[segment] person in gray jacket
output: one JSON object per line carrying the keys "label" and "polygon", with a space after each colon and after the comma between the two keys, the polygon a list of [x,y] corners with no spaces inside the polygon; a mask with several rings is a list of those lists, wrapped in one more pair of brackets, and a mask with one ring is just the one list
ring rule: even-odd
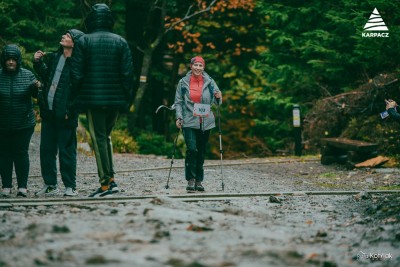
{"label": "person in gray jacket", "polygon": [[190,62],[190,71],[178,83],[175,96],[176,125],[179,129],[182,128],[187,149],[185,160],[185,178],[188,183],[186,189],[188,191],[205,191],[204,187],[202,183],[204,179],[204,162],[206,149],[211,129],[215,127],[215,117],[211,109],[212,104],[216,104],[220,105],[222,102],[222,94],[214,80],[204,71],[205,67],[205,62],[203,58],[199,56],[194,56]]}
{"label": "person in gray jacket", "polygon": [[0,195],[7,197],[11,195],[12,187],[12,175],[14,166],[17,178],[18,190],[17,197],[27,197],[27,184],[30,165],[28,149],[36,122],[32,101],[32,97],[37,97],[38,89],[41,85],[32,72],[22,67],[22,55],[18,46],[14,44],[9,44],[4,47],[0,59],[1,66],[0,73],[0,173],[2,184]]}

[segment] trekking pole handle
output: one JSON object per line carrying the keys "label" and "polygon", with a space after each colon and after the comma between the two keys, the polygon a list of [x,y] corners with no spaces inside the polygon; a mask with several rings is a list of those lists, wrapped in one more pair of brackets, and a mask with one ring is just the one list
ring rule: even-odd
{"label": "trekking pole handle", "polygon": [[183,119],[179,118],[176,120],[176,125],[178,129],[181,129],[183,124]]}
{"label": "trekking pole handle", "polygon": [[214,97],[215,97],[217,104],[220,105],[221,101],[222,95],[221,91],[216,91],[218,92],[213,92],[215,93],[211,96]]}

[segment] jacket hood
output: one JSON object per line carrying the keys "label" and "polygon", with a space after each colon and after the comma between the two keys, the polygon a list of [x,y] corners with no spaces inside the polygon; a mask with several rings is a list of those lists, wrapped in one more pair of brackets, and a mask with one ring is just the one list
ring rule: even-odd
{"label": "jacket hood", "polygon": [[85,34],[81,31],[76,29],[69,29],[71,30],[67,30],[66,33],[69,33],[71,35],[72,39],[73,42],[75,43],[80,37],[84,35]]}
{"label": "jacket hood", "polygon": [[6,67],[5,63],[7,59],[13,58],[16,60],[17,64],[17,70],[20,68],[22,60],[22,55],[20,50],[18,46],[14,44],[9,44],[11,45],[6,45],[3,49],[0,60],[1,65],[4,71],[5,69],[6,71]]}
{"label": "jacket hood", "polygon": [[109,7],[105,4],[96,4],[92,6],[91,10],[87,16],[85,20],[85,25],[86,27],[88,32],[92,32],[99,29],[103,29],[111,31],[114,25],[114,19],[111,11]]}

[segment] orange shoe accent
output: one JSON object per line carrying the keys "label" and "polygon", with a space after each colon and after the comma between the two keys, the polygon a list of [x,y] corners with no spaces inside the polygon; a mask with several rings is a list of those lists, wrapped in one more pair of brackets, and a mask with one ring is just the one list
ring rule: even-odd
{"label": "orange shoe accent", "polygon": [[109,189],[109,185],[102,185],[101,188],[104,192],[105,191]]}

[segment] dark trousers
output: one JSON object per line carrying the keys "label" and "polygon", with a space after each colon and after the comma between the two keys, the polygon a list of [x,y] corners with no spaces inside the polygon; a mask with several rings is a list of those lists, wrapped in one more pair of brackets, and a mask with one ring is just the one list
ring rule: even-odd
{"label": "dark trousers", "polygon": [[101,185],[108,185],[110,178],[113,178],[115,173],[114,169],[113,158],[113,149],[111,139],[111,133],[119,115],[119,111],[111,109],[103,108],[105,109],[91,109],[87,111],[87,118],[89,126],[89,130],[91,137],[95,154],[98,171],[99,181]]}
{"label": "dark trousers", "polygon": [[2,182],[2,188],[12,188],[12,176],[13,168],[15,165],[15,171],[17,179],[18,188],[27,188],[27,183],[30,165],[28,151],[31,138],[34,131],[34,127],[25,129],[8,131],[0,131],[0,174]]}
{"label": "dark trousers", "polygon": [[185,176],[186,180],[192,179],[196,179],[196,181],[200,182],[204,180],[204,166],[203,168],[205,158],[206,146],[207,145],[210,133],[210,130],[204,131],[197,129],[187,128],[183,128],[183,133],[187,149],[186,153],[185,164]]}
{"label": "dark trousers", "polygon": [[57,185],[57,155],[58,153],[60,171],[62,180],[65,187],[76,188],[76,169],[77,163],[76,159],[77,153],[77,146],[76,127],[72,126],[62,126],[55,123],[55,122],[42,120],[41,131],[40,158],[41,170],[42,176],[46,185]]}

